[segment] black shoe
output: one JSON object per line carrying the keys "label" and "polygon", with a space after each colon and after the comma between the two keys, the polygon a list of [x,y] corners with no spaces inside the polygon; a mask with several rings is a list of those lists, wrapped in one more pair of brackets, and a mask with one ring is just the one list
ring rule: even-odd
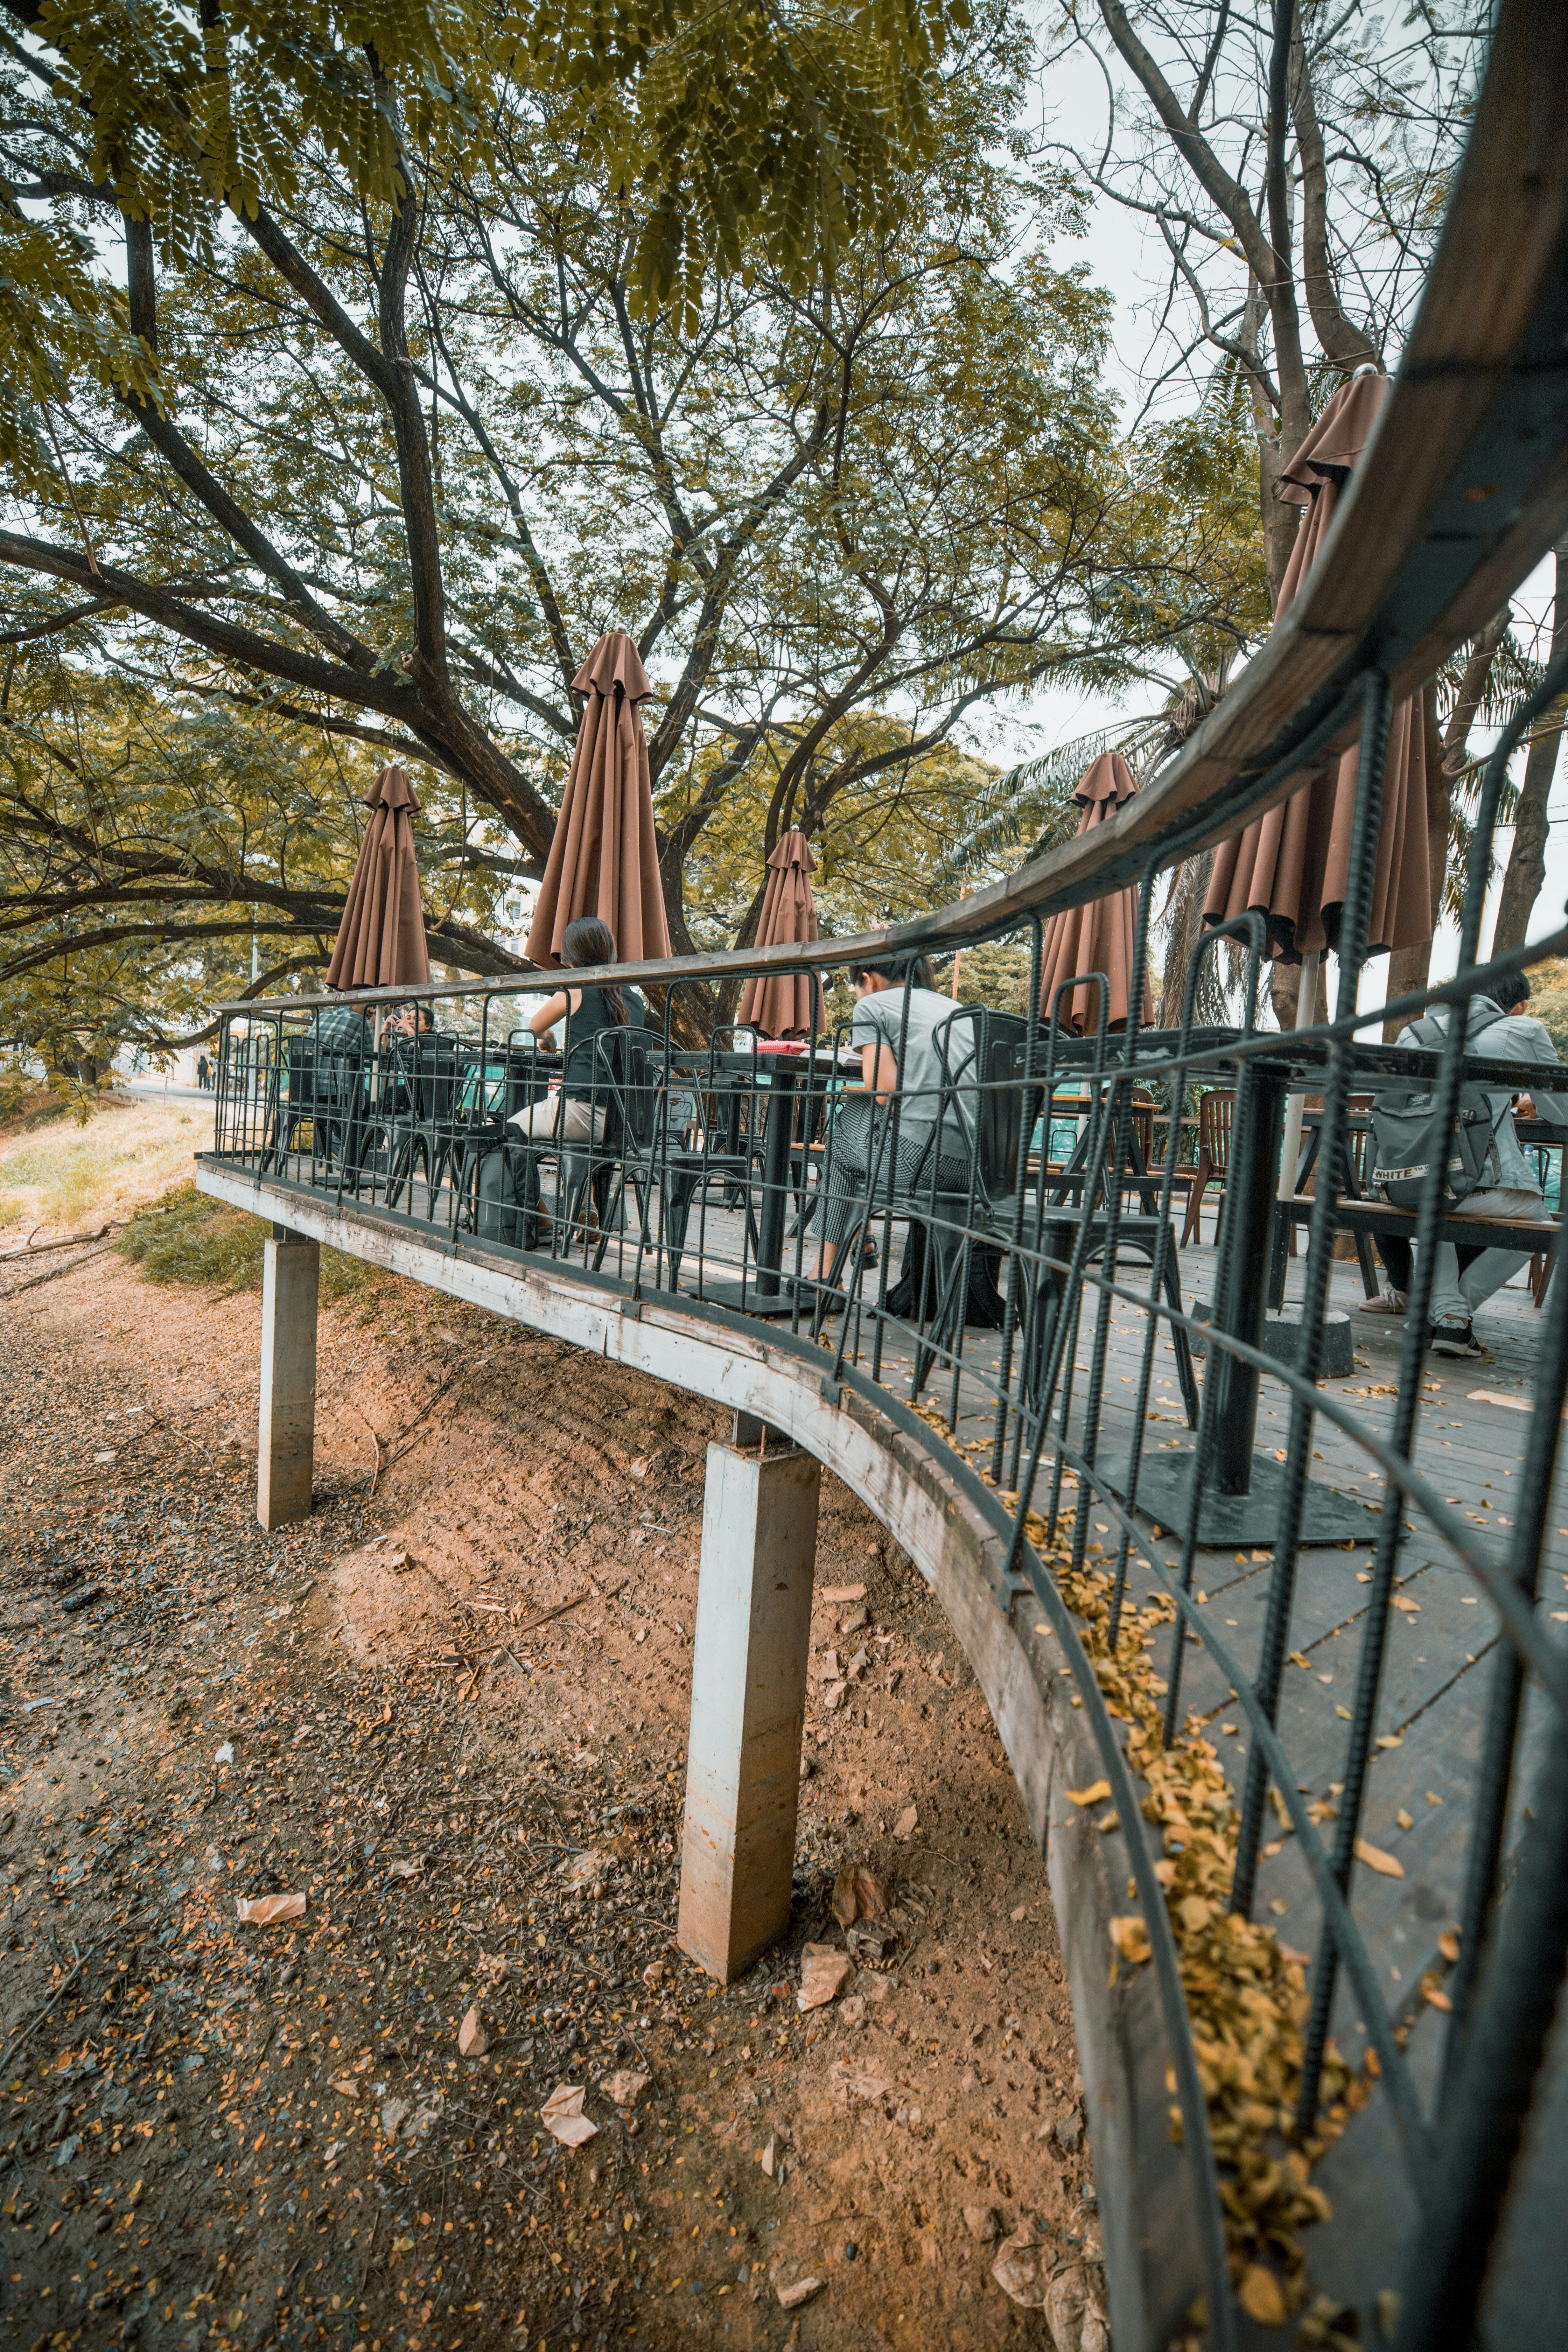
{"label": "black shoe", "polygon": [[1434,1354],[1454,1359],[1483,1359],[1487,1351],[1475,1338],[1471,1322],[1447,1318],[1433,1326],[1430,1342],[1431,1350]]}

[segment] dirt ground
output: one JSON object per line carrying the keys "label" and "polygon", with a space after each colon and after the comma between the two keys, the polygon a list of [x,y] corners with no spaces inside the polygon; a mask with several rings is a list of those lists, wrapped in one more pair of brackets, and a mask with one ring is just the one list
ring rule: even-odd
{"label": "dirt ground", "polygon": [[[112,1255],[46,1282],[0,1265],[0,2168],[5,2339],[32,2347],[341,2346],[347,2352],[526,2347],[1052,2345],[1045,2315],[1012,2302],[991,2275],[997,2237],[1032,2221],[1044,2276],[1099,2252],[1070,2019],[1042,1864],[978,1689],[918,1577],[860,1506],[825,1477],[795,1910],[788,1938],[741,1985],[721,1993],[678,1953],[672,1937],[705,1447],[722,1430],[710,1410],[632,1374],[397,1283],[321,1316],[316,1508],[309,1523],[270,1538],[253,1520],[258,1298],[150,1286]],[[886,1886],[896,1939],[880,1961],[863,1954],[831,2008],[798,2012],[802,1945],[846,1942],[827,1904],[836,1871],[860,1862]],[[548,2136],[540,2111],[558,2085],[582,2086],[596,2136],[574,2149]],[[293,1923],[242,1925],[237,1900],[302,1894]],[[832,1695],[824,1652],[868,1664]]]}

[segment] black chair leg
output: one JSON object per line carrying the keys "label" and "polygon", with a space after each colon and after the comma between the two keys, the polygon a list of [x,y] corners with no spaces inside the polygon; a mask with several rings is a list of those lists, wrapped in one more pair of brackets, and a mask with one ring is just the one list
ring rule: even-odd
{"label": "black chair leg", "polygon": [[668,1287],[671,1294],[679,1290],[680,1265],[686,1244],[691,1203],[694,1198],[698,1181],[695,1177],[678,1176],[668,1181],[665,1190],[665,1227],[663,1242]]}
{"label": "black chair leg", "polygon": [[599,1212],[599,1231],[593,1263],[594,1272],[602,1270],[611,1235],[616,1231],[624,1230],[626,1178],[623,1171],[606,1169],[603,1173],[607,1181],[604,1187],[605,1199]]}
{"label": "black chair leg", "polygon": [[428,1179],[429,1155],[424,1138],[416,1131],[410,1131],[399,1137],[395,1136],[389,1159],[386,1206],[395,1209],[406,1185],[411,1213],[415,1165],[417,1160],[424,1167]]}
{"label": "black chair leg", "polygon": [[1358,1266],[1363,1280],[1364,1297],[1369,1300],[1379,1297],[1381,1289],[1371,1238],[1365,1232],[1358,1230],[1354,1235]]}
{"label": "black chair leg", "polygon": [[[955,1244],[950,1241],[948,1264],[940,1277],[941,1286],[926,1337],[918,1342],[910,1400],[917,1399],[945,1348],[958,1363],[961,1360],[967,1297],[969,1254],[967,1234]],[[926,1260],[924,1292],[916,1323],[923,1322],[928,1301],[938,1278],[935,1262],[942,1254],[934,1230]]]}
{"label": "black chair leg", "polygon": [[[1173,1325],[1172,1335],[1188,1428],[1197,1427],[1199,1402],[1188,1334],[1180,1325]],[[1183,1311],[1179,1278],[1175,1266],[1167,1253],[1163,1272],[1163,1286],[1167,1303],[1177,1315]]]}
{"label": "black chair leg", "polygon": [[[813,1340],[818,1339],[835,1297],[842,1297],[846,1315],[858,1303],[864,1273],[864,1237],[872,1218],[869,1210],[858,1216],[845,1239],[836,1263],[835,1276],[816,1282],[811,1328]],[[839,1289],[839,1269],[848,1264],[852,1268],[846,1288]]]}
{"label": "black chair leg", "polygon": [[1270,1258],[1268,1305],[1277,1312],[1283,1306],[1291,1234],[1293,1228],[1289,1205],[1280,1201],[1275,1207]]}

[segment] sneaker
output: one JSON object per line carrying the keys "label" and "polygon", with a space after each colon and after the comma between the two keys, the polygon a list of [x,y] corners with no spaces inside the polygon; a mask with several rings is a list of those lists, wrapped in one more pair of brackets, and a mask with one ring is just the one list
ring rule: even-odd
{"label": "sneaker", "polygon": [[1377,1297],[1361,1301],[1359,1311],[1368,1314],[1384,1316],[1403,1316],[1406,1311],[1407,1297],[1405,1293],[1386,1286]]}
{"label": "sneaker", "polygon": [[1433,1354],[1458,1359],[1477,1359],[1485,1357],[1485,1349],[1475,1339],[1472,1323],[1456,1318],[1446,1318],[1433,1326],[1430,1344]]}

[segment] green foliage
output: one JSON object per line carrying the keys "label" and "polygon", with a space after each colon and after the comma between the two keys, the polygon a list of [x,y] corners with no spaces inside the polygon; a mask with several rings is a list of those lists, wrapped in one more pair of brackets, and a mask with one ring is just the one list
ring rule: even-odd
{"label": "green foliage", "polygon": [[955,996],[960,1004],[984,1004],[999,1011],[1027,1016],[1033,954],[1026,936],[986,941],[960,951],[956,992],[952,984],[952,959],[944,959],[937,965],[935,975],[940,991]]}
{"label": "green foliage", "polygon": [[115,1245],[122,1256],[141,1268],[145,1278],[157,1284],[184,1283],[235,1289],[260,1287],[268,1223],[208,1198],[189,1182],[176,1187],[132,1220]]}
{"label": "green foliage", "polygon": [[[270,983],[317,974],[328,957],[363,825],[362,797],[379,762],[353,743],[341,750],[296,724],[198,692],[168,695],[121,670],[96,667],[76,632],[30,646],[11,666],[0,714],[0,867],[5,912],[0,938],[0,1041],[41,1061],[59,1088],[89,1098],[121,1047],[202,1033],[215,1002],[246,991],[253,941]],[[435,953],[446,940],[457,953],[494,925],[511,877],[503,835],[438,775],[423,778],[417,835]]]}
{"label": "green foliage", "polygon": [[1568,1062],[1568,959],[1552,959],[1529,967],[1531,995],[1525,1011],[1544,1024],[1562,1058]]}
{"label": "green foliage", "polygon": [[221,11],[91,0],[43,0],[29,26],[36,47],[9,47],[19,121],[48,131],[69,161],[40,161],[30,138],[0,184],[0,342],[25,359],[22,379],[0,378],[0,457],[31,482],[64,479],[50,463],[48,404],[65,398],[79,370],[147,394],[159,381],[121,298],[108,294],[93,270],[90,240],[67,218],[37,221],[16,198],[109,199],[128,219],[151,223],[160,248],[181,263],[210,266],[224,242],[224,215],[247,223],[298,205],[312,155],[322,155],[353,197],[395,208],[415,193],[414,157],[437,152],[482,164],[491,131],[490,94],[500,78],[548,93],[591,169],[635,212],[630,288],[645,314],[676,297],[693,319],[709,268],[738,269],[752,238],[802,290],[832,265],[864,221],[889,221],[903,173],[931,149],[928,94],[950,34],[968,26],[965,0],[872,0],[857,10],[795,8],[784,18],[760,0],[731,0],[715,13],[689,0],[551,0],[499,10],[469,0],[382,0],[382,5],[228,0]]}
{"label": "green foliage", "polygon": [[[115,1244],[121,1256],[140,1267],[144,1278],[158,1285],[181,1284],[234,1291],[261,1287],[268,1223],[200,1193],[193,1181],[175,1187],[133,1218]],[[321,1253],[320,1297],[327,1303],[365,1297],[385,1279],[377,1268],[325,1246]]]}
{"label": "green foliage", "polygon": [[[29,509],[0,544],[15,594],[0,698],[0,1034],[86,1085],[117,1043],[190,1038],[247,976],[252,939],[269,985],[319,967],[338,917],[368,772],[390,757],[416,770],[433,951],[468,972],[510,969],[508,894],[542,866],[575,730],[568,680],[603,628],[632,629],[656,685],[647,721],[665,891],[678,950],[747,939],[778,832],[798,823],[814,841],[826,927],[878,924],[950,896],[952,847],[993,813],[984,712],[1049,680],[1109,691],[1213,669],[1258,627],[1258,532],[1237,495],[1250,445],[1230,406],[1121,442],[1102,373],[1110,310],[1080,268],[1054,266],[1053,234],[1082,225],[1059,178],[1028,174],[1017,118],[1032,56],[1018,22],[998,5],[968,35],[962,5],[879,0],[860,10],[606,6],[262,10],[252,1],[202,26],[175,8],[53,6],[39,22],[47,71],[19,51],[0,58],[0,248],[48,382],[19,395]],[[72,244],[75,293],[5,257],[39,223]],[[116,361],[89,366],[59,339],[97,303]],[[1029,811],[1037,835],[1065,814],[1056,784]]]}

